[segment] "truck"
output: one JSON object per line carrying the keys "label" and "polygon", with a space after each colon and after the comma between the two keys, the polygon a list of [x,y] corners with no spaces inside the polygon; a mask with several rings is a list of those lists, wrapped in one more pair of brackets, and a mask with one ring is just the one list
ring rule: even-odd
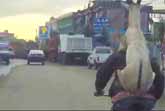
{"label": "truck", "polygon": [[67,34],[61,34],[60,37],[60,44],[58,48],[58,59],[60,63],[65,65],[68,64],[76,63],[77,64],[87,64],[87,59],[89,55],[92,51],[92,38],[84,37],[84,35],[80,34],[71,35]]}
{"label": "truck", "polygon": [[9,43],[5,42],[0,42],[0,60],[1,62],[5,62],[6,65],[9,65],[10,64],[10,60],[14,55],[13,49],[11,48]]}

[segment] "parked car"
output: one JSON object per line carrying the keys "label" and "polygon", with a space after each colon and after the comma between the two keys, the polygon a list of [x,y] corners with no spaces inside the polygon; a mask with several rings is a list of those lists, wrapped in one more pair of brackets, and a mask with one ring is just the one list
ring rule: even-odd
{"label": "parked car", "polygon": [[97,69],[102,63],[103,65],[104,61],[105,63],[108,58],[113,52],[111,48],[109,47],[97,47],[93,50],[92,54],[90,54],[87,60],[89,70],[90,69],[93,67],[95,67]]}
{"label": "parked car", "polygon": [[27,64],[30,64],[32,62],[39,62],[43,65],[45,65],[45,55],[43,51],[41,50],[30,50],[27,58]]}

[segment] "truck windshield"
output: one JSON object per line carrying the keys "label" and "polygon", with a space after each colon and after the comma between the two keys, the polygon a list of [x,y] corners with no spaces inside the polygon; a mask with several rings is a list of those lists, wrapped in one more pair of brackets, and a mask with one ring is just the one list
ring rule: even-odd
{"label": "truck windshield", "polygon": [[9,50],[9,47],[5,45],[1,45],[0,43],[0,50]]}
{"label": "truck windshield", "polygon": [[110,53],[110,49],[109,49],[99,48],[101,49],[96,49],[96,53],[102,53],[103,54]]}

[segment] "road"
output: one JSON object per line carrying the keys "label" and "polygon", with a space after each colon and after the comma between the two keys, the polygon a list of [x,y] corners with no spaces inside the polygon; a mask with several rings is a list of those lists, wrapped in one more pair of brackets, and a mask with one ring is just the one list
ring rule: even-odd
{"label": "road", "polygon": [[[88,70],[86,67],[74,66],[63,66],[55,64],[48,63],[44,66],[38,65],[27,65],[25,64],[14,68],[8,76],[0,78],[0,110],[25,110],[69,110],[109,110],[111,106],[111,103],[110,98],[105,97],[101,97],[97,98],[93,96],[94,88],[94,83],[95,79],[96,71],[92,70]],[[164,97],[160,102],[160,104],[158,104],[156,109],[164,109]]]}
{"label": "road", "polygon": [[44,66],[38,65],[25,65],[17,67],[6,77],[1,78],[0,83],[0,109],[16,109],[14,110],[23,109],[51,109],[68,110],[66,109],[75,110],[97,110],[102,109],[106,110],[110,109],[111,105],[109,98],[103,97],[101,97],[97,98],[93,96],[94,88],[95,75],[96,75],[94,70],[89,70],[85,67],[75,66],[63,66],[55,64],[52,64],[48,63],[48,64]]}

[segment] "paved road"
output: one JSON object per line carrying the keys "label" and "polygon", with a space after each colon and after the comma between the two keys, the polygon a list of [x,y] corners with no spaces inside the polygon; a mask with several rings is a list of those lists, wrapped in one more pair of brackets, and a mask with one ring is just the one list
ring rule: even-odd
{"label": "paved road", "polygon": [[0,78],[2,76],[6,76],[10,73],[11,69],[16,67],[22,65],[26,64],[26,61],[17,59],[10,60],[10,63],[11,61],[10,65],[6,65],[2,63],[0,63]]}
{"label": "paved road", "polygon": [[[17,67],[11,71],[11,73],[6,77],[1,77],[0,80],[0,109],[9,109],[7,110],[14,109],[16,110],[21,109],[51,109],[68,110],[66,109],[75,110],[109,110],[111,106],[110,98],[102,97],[97,98],[93,96],[94,88],[94,84],[96,72],[93,70],[89,70],[85,67],[71,66],[64,66],[52,64],[48,64],[44,66],[38,65],[24,65]],[[165,109],[164,106],[164,101],[162,98],[161,104],[157,106],[161,108],[161,109]],[[19,61],[19,65],[20,63],[25,63]]]}
{"label": "paved road", "polygon": [[17,67],[13,70],[12,70],[11,74],[4,78],[1,78],[0,83],[0,109],[65,109],[72,109],[70,110],[78,109],[76,110],[84,109],[89,110],[110,109],[111,103],[109,99],[110,98],[103,97],[99,98],[93,97],[94,88],[95,72],[96,71],[90,70],[89,70],[85,67],[76,67],[78,66],[69,67],[51,64],[48,64],[44,66],[36,65],[25,65]]}

